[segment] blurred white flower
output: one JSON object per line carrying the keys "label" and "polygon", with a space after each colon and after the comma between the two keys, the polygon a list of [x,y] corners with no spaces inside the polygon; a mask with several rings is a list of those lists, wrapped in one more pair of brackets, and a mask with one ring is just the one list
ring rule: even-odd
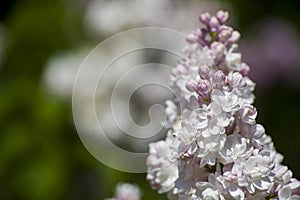
{"label": "blurred white flower", "polygon": [[116,188],[115,195],[115,197],[108,199],[105,200],[140,200],[141,198],[141,192],[138,186],[127,183],[119,183]]}
{"label": "blurred white flower", "polygon": [[87,32],[92,35],[97,36],[106,36],[130,28],[145,26],[160,27],[164,27],[186,32],[196,27],[197,20],[186,21],[186,19],[197,19],[199,13],[205,10],[213,10],[220,6],[220,2],[216,1],[210,2],[193,0],[188,2],[165,0],[142,0],[136,1],[132,0],[128,1],[116,0],[111,1],[103,0],[95,0],[90,2],[89,1],[85,15],[85,21]]}
{"label": "blurred white flower", "polygon": [[[142,51],[133,53],[119,58],[108,66],[104,66],[100,61],[113,56],[115,52],[119,50],[121,46],[133,45],[137,42],[133,39],[113,45],[105,51],[97,49],[97,59],[89,60],[88,66],[80,67],[87,55],[86,50],[80,50],[76,52],[68,52],[55,55],[47,63],[43,79],[43,84],[49,92],[70,101],[75,80],[77,73],[81,73],[82,83],[76,87],[76,91],[82,101],[79,107],[81,113],[80,118],[81,125],[88,134],[97,134],[99,130],[99,124],[90,118],[94,116],[94,105],[98,111],[97,116],[102,129],[109,138],[118,141],[135,144],[131,146],[138,149],[145,149],[149,141],[146,139],[136,145],[137,140],[124,134],[124,132],[137,132],[135,128],[136,122],[131,120],[132,116],[128,114],[127,110],[129,107],[130,101],[124,93],[124,91],[135,92],[133,108],[130,112],[137,116],[138,122],[142,124],[148,123],[149,119],[147,111],[134,107],[139,105],[138,101],[145,109],[154,104],[162,104],[166,98],[170,98],[171,92],[166,92],[166,88],[160,87],[160,85],[148,85],[138,88],[140,80],[163,85],[167,85],[168,81],[166,77],[168,76],[166,69],[160,66],[154,64],[142,65],[145,55]],[[86,100],[90,95],[89,91],[95,87],[95,81],[99,80],[97,88],[95,90],[95,101],[96,105]],[[110,106],[111,100],[113,98],[114,107],[119,108],[113,111]],[[156,126],[148,127],[149,132],[153,132],[159,124]],[[103,72],[101,77],[98,72]],[[153,89],[155,89],[156,93],[152,93]],[[117,84],[117,91],[115,88]]]}
{"label": "blurred white flower", "polygon": [[70,98],[72,94],[73,85],[75,80],[76,74],[83,60],[85,55],[82,53],[61,53],[51,58],[48,62],[46,66],[46,70],[44,76],[45,85],[50,92],[54,93],[59,96],[66,98],[66,97]]}

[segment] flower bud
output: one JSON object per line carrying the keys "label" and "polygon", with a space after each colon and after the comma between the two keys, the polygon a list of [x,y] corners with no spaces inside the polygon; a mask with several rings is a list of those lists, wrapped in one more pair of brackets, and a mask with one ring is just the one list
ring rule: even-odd
{"label": "flower bud", "polygon": [[238,31],[233,31],[229,39],[228,38],[228,43],[229,45],[232,44],[236,43],[239,39],[241,35],[240,34]]}
{"label": "flower bud", "polygon": [[241,63],[241,68],[240,73],[244,76],[245,76],[249,73],[250,69],[250,67],[245,63]]}
{"label": "flower bud", "polygon": [[211,70],[209,66],[204,64],[203,64],[199,66],[198,71],[199,74],[201,78],[206,79],[208,79],[210,76]]}
{"label": "flower bud", "polygon": [[209,81],[207,80],[200,80],[199,84],[198,85],[198,90],[200,94],[204,94],[208,93],[211,89],[211,86]]}
{"label": "flower bud", "polygon": [[194,80],[190,80],[186,83],[186,87],[190,92],[194,92],[198,90],[198,83]]}
{"label": "flower bud", "polygon": [[188,42],[192,44],[192,43],[196,43],[197,42],[198,36],[193,33],[189,33],[191,34],[188,34],[186,39],[187,41]]}
{"label": "flower bud", "polygon": [[209,22],[211,17],[209,13],[207,12],[202,14],[201,14],[199,18],[200,22],[201,22],[206,25],[208,25]]}
{"label": "flower bud", "polygon": [[220,25],[220,24],[216,17],[213,16],[213,18],[212,16],[209,22],[209,26],[212,32],[216,32],[218,28]]}
{"label": "flower bud", "polygon": [[232,28],[228,27],[229,26],[222,25],[220,28],[219,34],[218,35],[219,41],[224,42],[228,40],[232,34],[233,31]]}
{"label": "flower bud", "polygon": [[219,21],[219,22],[223,24],[224,23],[228,20],[229,16],[229,13],[222,10],[219,10],[216,14],[216,16]]}

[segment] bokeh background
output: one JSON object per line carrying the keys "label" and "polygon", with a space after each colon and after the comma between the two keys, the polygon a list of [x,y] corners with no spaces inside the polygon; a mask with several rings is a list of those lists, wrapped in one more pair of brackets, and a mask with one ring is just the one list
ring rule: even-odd
{"label": "bokeh background", "polygon": [[[224,1],[178,0],[130,0],[126,1],[82,0],[1,0],[0,7],[0,175],[0,200],[15,200],[103,199],[113,196],[115,186],[119,182],[130,182],[138,184],[142,190],[143,199],[166,199],[164,195],[159,195],[151,189],[145,178],[146,174],[129,174],[110,169],[94,158],[85,148],[78,137],[73,121],[71,104],[72,86],[77,69],[88,52],[100,42],[115,33],[135,27],[150,26],[168,27],[186,33],[198,27],[197,16],[204,11],[214,12],[219,9],[228,9],[231,13],[231,24],[243,34],[240,45],[244,60],[251,66],[251,77],[257,83],[255,105],[258,110],[258,122],[264,125],[267,133],[271,135],[278,151],[285,156],[284,163],[292,169],[295,177],[300,178],[300,28],[300,2],[296,0],[280,1],[281,0],[264,1],[254,0],[250,1],[230,0]],[[140,117],[145,112],[141,105],[143,98],[137,99],[133,106]],[[118,140],[119,134],[112,128],[112,136]],[[124,142],[123,146],[130,145]]]}

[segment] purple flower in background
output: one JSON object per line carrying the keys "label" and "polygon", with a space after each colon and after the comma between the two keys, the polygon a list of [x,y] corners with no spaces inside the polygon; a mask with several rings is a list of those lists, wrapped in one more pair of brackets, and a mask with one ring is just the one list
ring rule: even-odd
{"label": "purple flower in background", "polygon": [[249,35],[244,36],[245,40],[240,45],[243,52],[243,58],[252,68],[250,75],[258,84],[258,88],[261,88],[269,86],[276,81],[285,81],[295,83],[299,84],[299,78],[296,76],[300,74],[300,40],[299,35],[293,26],[281,20],[275,19],[270,19],[253,26],[249,31]]}

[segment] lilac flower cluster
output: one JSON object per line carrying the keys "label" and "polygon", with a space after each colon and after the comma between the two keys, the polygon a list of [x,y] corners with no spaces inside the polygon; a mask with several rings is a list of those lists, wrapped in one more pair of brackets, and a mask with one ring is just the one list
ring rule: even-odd
{"label": "lilac flower cluster", "polygon": [[214,41],[220,42],[226,46],[228,47],[237,42],[237,41],[240,37],[240,33],[237,31],[235,31],[230,27],[223,24],[228,20],[229,16],[228,12],[220,11],[215,15],[217,16],[210,16],[210,14],[209,13],[205,13],[200,16],[199,19],[206,27],[204,28],[198,29],[190,34],[189,34],[187,38],[188,42],[193,43],[198,42],[202,47],[211,45]]}
{"label": "lilac flower cluster", "polygon": [[266,134],[262,125],[256,123],[257,110],[253,105],[254,97],[253,92],[255,85],[247,75],[250,67],[241,61],[241,53],[236,52],[237,44],[240,34],[224,24],[228,19],[228,12],[218,11],[215,16],[205,13],[200,16],[200,20],[205,26],[193,32],[187,36],[188,45],[184,50],[185,56],[174,70],[170,80],[177,97],[174,101],[167,101],[166,115],[169,117],[165,127],[169,129],[166,139],[149,145],[149,155],[147,159],[148,172],[147,177],[153,188],[157,189],[159,193],[167,193],[169,199],[185,199],[196,200],[209,199],[213,200],[224,199],[268,199],[289,200],[300,199],[300,182],[292,177],[292,172],[285,166],[281,164],[283,157],[275,150],[271,138]]}

